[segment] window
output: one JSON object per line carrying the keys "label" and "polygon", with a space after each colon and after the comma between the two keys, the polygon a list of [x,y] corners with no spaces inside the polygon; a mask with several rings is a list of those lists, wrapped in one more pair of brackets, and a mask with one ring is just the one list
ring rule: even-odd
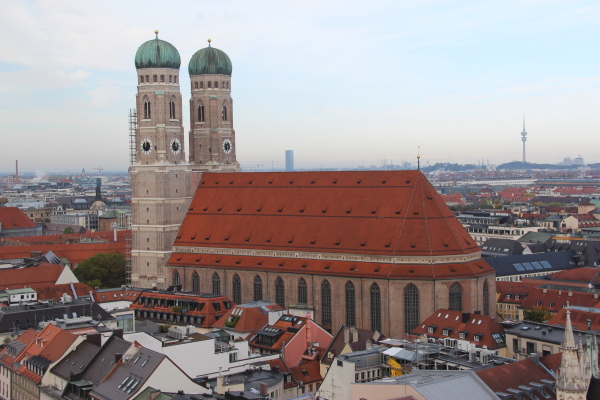
{"label": "window", "polygon": [[233,278],[233,302],[237,304],[241,304],[241,280],[238,274],[236,273]]}
{"label": "window", "polygon": [[173,82],[172,81],[172,75],[169,75],[169,83]]}
{"label": "window", "polygon": [[483,313],[485,316],[489,316],[489,289],[487,280],[484,281],[483,290]]}
{"label": "window", "polygon": [[228,106],[224,105],[222,107],[222,119],[223,121],[227,121],[227,107]]}
{"label": "window", "polygon": [[332,323],[331,316],[331,287],[328,281],[324,280],[321,286],[321,322],[323,326],[327,326],[331,327]]}
{"label": "window", "polygon": [[176,270],[173,271],[172,280],[172,284],[175,285],[180,285],[180,275],[178,271]]}
{"label": "window", "polygon": [[464,340],[466,337],[466,333],[464,332],[460,332],[459,334],[459,338]]}
{"label": "window", "polygon": [[194,272],[192,275],[192,292],[196,293],[200,293],[200,281],[199,276],[197,272]]}
{"label": "window", "polygon": [[475,342],[479,342],[480,340],[480,335],[474,335],[474,337],[473,337]]}
{"label": "window", "polygon": [[157,82],[157,75],[153,75],[153,82]]}
{"label": "window", "polygon": [[198,82],[195,82],[195,89],[198,89]]}
{"label": "window", "polygon": [[170,113],[170,119],[176,119],[175,106],[175,102],[173,98],[172,97],[169,103]]}
{"label": "window", "polygon": [[535,343],[533,342],[527,342],[526,345],[526,349],[527,353],[525,354],[529,355],[533,353],[536,353],[535,347]]}
{"label": "window", "polygon": [[207,87],[210,88],[211,88],[211,81],[208,81],[207,83]]}
{"label": "window", "polygon": [[200,82],[200,88],[203,89],[204,87],[203,82]]}
{"label": "window", "polygon": [[415,329],[419,323],[419,291],[415,284],[410,283],[405,287],[404,292],[404,312],[405,328],[405,332],[408,333]]}
{"label": "window", "polygon": [[214,83],[214,88],[218,88],[218,83],[216,80]]}
{"label": "window", "polygon": [[298,283],[298,303],[301,304],[307,304],[307,286],[306,281],[302,278],[301,278]]}
{"label": "window", "polygon": [[205,121],[204,106],[201,102],[198,107],[198,122],[203,122]]}
{"label": "window", "polygon": [[371,304],[370,302],[371,312],[371,331],[381,332],[381,301],[380,288],[376,283],[372,283],[370,290],[370,296]]}
{"label": "window", "polygon": [[151,119],[151,104],[148,97],[147,96],[144,100],[144,119]]}
{"label": "window", "polygon": [[263,299],[263,295],[262,280],[257,274],[254,279],[254,298],[253,296],[254,301],[259,301]]}
{"label": "window", "polygon": [[149,83],[150,82],[149,77],[150,76],[146,75],[145,80],[146,83]]}
{"label": "window", "polygon": [[356,326],[356,320],[355,297],[355,288],[352,282],[348,281],[345,287],[345,294],[346,316],[346,325],[351,326]]}
{"label": "window", "polygon": [[459,283],[455,283],[450,286],[449,292],[449,310],[462,311],[462,289]]}
{"label": "window", "polygon": [[277,277],[276,281],[275,282],[275,293],[276,303],[283,308],[285,308],[285,292],[284,283],[281,277]]}
{"label": "window", "polygon": [[177,83],[177,76],[174,76],[174,83]]}
{"label": "window", "polygon": [[164,75],[160,75],[160,82],[164,82]]}
{"label": "window", "polygon": [[140,76],[140,83],[144,83],[144,77],[142,76]]}
{"label": "window", "polygon": [[213,294],[216,295],[220,295],[221,293],[220,283],[220,279],[219,275],[215,272],[213,275],[212,280]]}

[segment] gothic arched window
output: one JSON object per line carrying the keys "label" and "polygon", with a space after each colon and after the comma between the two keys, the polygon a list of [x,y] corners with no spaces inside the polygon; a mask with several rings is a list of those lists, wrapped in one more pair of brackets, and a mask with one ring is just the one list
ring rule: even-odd
{"label": "gothic arched window", "polygon": [[140,83],[144,83],[144,76],[142,76],[144,75],[140,76]]}
{"label": "gothic arched window", "polygon": [[204,106],[203,103],[200,103],[198,107],[198,122],[204,122],[205,120]]}
{"label": "gothic arched window", "polygon": [[219,295],[221,294],[221,290],[220,279],[219,275],[215,272],[213,275],[212,280],[213,295]]}
{"label": "gothic arched window", "polygon": [[236,273],[233,278],[232,286],[233,290],[233,302],[237,304],[241,304],[241,280],[238,274]]}
{"label": "gothic arched window", "polygon": [[144,119],[151,119],[151,105],[150,101],[148,97],[147,96],[144,100]]}
{"label": "gothic arched window", "polygon": [[329,282],[326,279],[321,286],[321,323],[323,326],[327,326],[331,327],[332,323],[331,316],[331,287]]}
{"label": "gothic arched window", "polygon": [[223,121],[227,121],[227,106],[224,104],[223,103],[222,110],[222,119]]}
{"label": "gothic arched window", "polygon": [[157,82],[157,75],[153,75],[153,82]]}
{"label": "gothic arched window", "polygon": [[277,304],[283,308],[285,308],[285,292],[284,283],[281,277],[277,277],[276,281],[275,282],[275,299]]}
{"label": "gothic arched window", "polygon": [[194,272],[192,276],[192,292],[196,293],[200,293],[200,281],[199,276],[197,272]]}
{"label": "gothic arched window", "polygon": [[460,284],[455,282],[456,283],[452,284],[449,290],[449,310],[462,311],[462,289]]}
{"label": "gothic arched window", "polygon": [[200,82],[200,88],[203,89],[204,87],[203,82]]}
{"label": "gothic arched window", "polygon": [[160,82],[164,82],[164,75],[160,75]]}
{"label": "gothic arched window", "polygon": [[210,88],[211,88],[211,81],[208,81],[207,83],[207,87]]}
{"label": "gothic arched window", "polygon": [[175,102],[173,98],[171,98],[169,103],[170,113],[170,119],[176,119],[175,106]]}
{"label": "gothic arched window", "polygon": [[218,88],[218,83],[216,80],[214,83],[214,88]]}
{"label": "gothic arched window", "polygon": [[419,291],[416,285],[410,283],[405,287],[404,292],[404,316],[405,334],[410,332],[417,327],[420,322],[419,313]]}
{"label": "gothic arched window", "polygon": [[301,278],[298,283],[298,303],[301,304],[307,304],[307,286],[306,281],[302,278]]}
{"label": "gothic arched window", "polygon": [[356,315],[355,292],[355,288],[352,282],[348,281],[345,287],[345,295],[346,317],[346,326],[356,326]]}
{"label": "gothic arched window", "polygon": [[150,82],[149,77],[150,76],[146,75],[145,80],[146,83],[149,83]]}
{"label": "gothic arched window", "polygon": [[169,75],[169,83],[172,83],[172,75]]}
{"label": "gothic arched window", "polygon": [[178,271],[176,270],[174,270],[172,276],[172,284],[173,286],[178,285],[180,285],[180,275]]}
{"label": "gothic arched window", "polygon": [[177,76],[174,76],[174,83],[177,83]]}
{"label": "gothic arched window", "polygon": [[488,285],[487,280],[485,280],[483,286],[483,313],[485,316],[489,316],[489,289]]}
{"label": "gothic arched window", "polygon": [[381,295],[379,286],[375,283],[373,283],[370,288],[371,312],[371,331],[376,332],[374,331],[381,332]]}
{"label": "gothic arched window", "polygon": [[261,280],[260,276],[256,275],[254,279],[254,298],[253,296],[254,301],[259,301],[263,299],[262,278]]}
{"label": "gothic arched window", "polygon": [[195,82],[195,89],[198,89],[198,82]]}

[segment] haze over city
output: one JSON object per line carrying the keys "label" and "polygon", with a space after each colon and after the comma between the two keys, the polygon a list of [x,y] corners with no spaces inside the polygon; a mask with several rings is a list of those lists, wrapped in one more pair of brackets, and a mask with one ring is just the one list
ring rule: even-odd
{"label": "haze over city", "polygon": [[582,156],[587,163],[598,162],[600,87],[600,58],[595,50],[599,30],[600,4],[591,1],[441,2],[376,1],[371,3],[338,1],[289,3],[266,1],[214,3],[202,2],[116,2],[36,1],[4,3],[0,21],[0,31],[5,39],[0,57],[1,123],[0,172],[12,172],[17,158],[23,171],[79,171],[100,165],[107,170],[126,170],[128,166],[127,110],[134,108],[137,85],[133,59],[139,44],[154,37],[154,29],[160,30],[159,37],[175,45],[181,54],[181,89],[184,99],[184,128],[189,130],[189,116],[185,106],[189,93],[188,60],[211,37],[213,46],[227,52],[233,63],[232,90],[237,138],[237,157],[243,169],[261,165],[284,168],[284,150],[294,149],[297,168],[333,168],[407,161],[413,162],[420,144],[422,161],[472,163],[482,158],[496,164],[521,159],[522,115],[527,114],[528,162],[557,163],[567,157]]}

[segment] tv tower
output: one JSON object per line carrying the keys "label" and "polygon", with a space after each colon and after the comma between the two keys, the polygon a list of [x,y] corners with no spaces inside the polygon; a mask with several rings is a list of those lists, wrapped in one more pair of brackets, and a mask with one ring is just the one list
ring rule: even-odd
{"label": "tv tower", "polygon": [[525,164],[526,160],[526,147],[527,133],[525,129],[525,114],[523,117],[523,131],[521,132],[523,145],[523,161]]}

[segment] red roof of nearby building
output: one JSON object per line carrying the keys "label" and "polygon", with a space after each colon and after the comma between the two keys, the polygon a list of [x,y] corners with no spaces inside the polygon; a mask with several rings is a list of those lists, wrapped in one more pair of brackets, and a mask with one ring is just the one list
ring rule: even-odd
{"label": "red roof of nearby building", "polygon": [[312,384],[312,383],[321,382],[323,378],[320,373],[320,364],[318,358],[311,361],[304,361],[303,364],[293,367],[289,369],[295,379],[303,385]]}
{"label": "red roof of nearby building", "polygon": [[[261,341],[261,331],[250,341],[250,345],[255,348],[258,348],[270,350],[274,352],[278,352],[282,350],[284,343],[289,343],[291,339],[295,336],[299,329],[303,328],[305,326],[308,319],[303,317],[288,315],[284,315],[274,324],[264,328],[263,330],[268,329],[272,329],[279,330],[283,332],[272,344],[267,344]],[[298,328],[296,329],[287,329],[289,328]]]}
{"label": "red roof of nearby building", "polygon": [[457,220],[422,173],[418,171],[329,171],[323,172],[237,173],[226,174],[214,173],[204,174],[176,239],[175,246],[235,248],[362,254],[420,256],[467,254],[479,252],[479,247]]}
{"label": "red roof of nearby building", "polygon": [[[490,349],[496,349],[506,346],[504,339],[504,330],[501,324],[500,324],[490,317],[478,314],[470,314],[452,310],[440,309],[427,318],[416,328],[411,333],[419,335],[427,335],[427,337],[442,338],[452,338],[470,341],[480,347],[486,346]],[[432,333],[428,331],[430,327],[435,327]],[[448,334],[444,335],[444,330],[448,330]],[[479,336],[479,340],[475,341],[475,336]],[[463,322],[463,314],[467,321]],[[465,337],[460,337],[462,332]]]}
{"label": "red roof of nearby building", "polygon": [[[568,303],[573,306],[594,307],[598,308],[600,305],[600,299],[596,298],[593,293],[578,292],[567,289],[556,289],[540,287],[534,289],[531,293],[521,304],[521,308],[531,308],[542,307],[553,313],[557,313],[559,311]],[[580,287],[574,287],[575,291]]]}
{"label": "red roof of nearby building", "polygon": [[15,207],[0,207],[0,224],[2,225],[2,229],[11,229],[34,228],[38,226],[22,212],[19,208]]}
{"label": "red roof of nearby building", "polygon": [[84,260],[100,253],[106,254],[112,252],[125,255],[125,241],[119,241],[117,242],[94,242],[63,244],[24,245],[22,246],[0,246],[0,259],[19,259],[31,257],[32,252],[40,251],[44,254],[49,251],[51,251],[60,258],[65,258],[73,264],[79,264]]}
{"label": "red roof of nearby building", "polygon": [[[252,302],[243,304],[243,307],[235,306],[228,311],[217,321],[213,324],[213,328],[225,329],[241,333],[255,333],[257,332],[268,324],[268,313],[262,308],[264,307],[273,311],[282,309],[279,305],[271,303],[271,304],[260,302],[255,306],[251,306]],[[226,326],[226,323],[228,323],[233,326]],[[233,322],[237,317],[237,320],[234,325]]]}
{"label": "red roof of nearby building", "polygon": [[[588,331],[588,318],[590,321],[592,330],[600,331],[600,313],[580,310],[570,308],[570,317],[573,328],[582,331]],[[545,322],[550,325],[559,325],[566,326],[566,308],[559,310],[549,321]]]}
{"label": "red roof of nearby building", "polygon": [[600,277],[600,269],[592,267],[580,267],[578,268],[568,269],[554,273],[548,275],[554,280],[571,281],[577,282],[586,283],[598,282],[598,278]]}
{"label": "red roof of nearby building", "polygon": [[496,281],[496,293],[499,294],[497,301],[498,302],[516,304],[521,304],[525,299],[531,293],[535,287],[535,285],[530,283],[513,282],[505,281]]}
{"label": "red roof of nearby building", "polygon": [[[73,297],[73,292],[70,284],[51,285],[44,283],[40,283],[36,284],[31,284],[25,285],[37,291],[38,300],[49,300],[60,301],[61,296],[65,293]],[[93,289],[84,283],[80,282],[72,283],[78,297],[88,297],[90,292],[94,293]]]}
{"label": "red roof of nearby building", "polygon": [[41,262],[36,266],[32,266],[24,268],[10,269],[3,269],[0,275],[0,288],[3,289],[7,288],[12,289],[20,288],[37,284],[50,285],[54,285],[63,271],[66,267],[62,265],[53,264],[45,262]]}
{"label": "red roof of nearby building", "polygon": [[[4,348],[0,350],[0,362],[6,367],[14,371],[16,366],[15,362],[21,353],[16,354],[12,354],[9,346],[5,346]],[[32,328],[28,329],[16,338],[15,341],[22,343],[25,346],[21,348],[21,352],[27,348],[35,339],[38,335],[38,332]]]}
{"label": "red roof of nearby building", "polygon": [[540,361],[544,366],[552,371],[557,374],[558,373],[561,366],[562,357],[562,353],[556,353],[551,355],[540,357]]}
{"label": "red roof of nearby building", "polygon": [[[479,371],[475,372],[492,391],[512,394],[508,389],[513,389],[523,392],[518,386],[525,386],[532,387],[530,383],[533,382],[543,384],[542,379],[552,381],[556,380],[540,366],[529,359]],[[556,395],[547,388],[546,391],[551,394],[551,399],[556,399]],[[537,398],[548,398],[538,391],[536,394]],[[524,393],[523,400],[532,400],[533,398]]]}
{"label": "red roof of nearby building", "polygon": [[100,292],[94,294],[94,298],[97,303],[104,303],[116,301],[136,301],[138,297],[142,292],[125,289],[117,289],[113,290],[103,290]]}

